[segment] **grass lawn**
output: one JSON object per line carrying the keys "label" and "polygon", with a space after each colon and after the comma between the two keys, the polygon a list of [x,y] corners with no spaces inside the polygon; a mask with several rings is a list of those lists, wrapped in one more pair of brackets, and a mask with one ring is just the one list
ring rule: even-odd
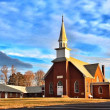
{"label": "grass lawn", "polygon": [[9,98],[11,99],[0,99],[0,109],[15,108],[19,108],[26,107],[28,108],[36,106],[44,106],[57,105],[72,104],[91,103],[106,102],[110,102],[110,99],[87,99],[81,98],[83,99],[79,98],[11,98],[13,99]]}

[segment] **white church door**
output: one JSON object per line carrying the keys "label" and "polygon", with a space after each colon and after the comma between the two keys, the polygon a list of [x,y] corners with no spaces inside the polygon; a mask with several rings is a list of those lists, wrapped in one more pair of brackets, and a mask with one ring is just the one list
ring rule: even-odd
{"label": "white church door", "polygon": [[9,97],[8,96],[8,93],[5,93],[5,98]]}
{"label": "white church door", "polygon": [[63,85],[61,81],[60,80],[57,84],[57,95],[59,96],[63,95]]}

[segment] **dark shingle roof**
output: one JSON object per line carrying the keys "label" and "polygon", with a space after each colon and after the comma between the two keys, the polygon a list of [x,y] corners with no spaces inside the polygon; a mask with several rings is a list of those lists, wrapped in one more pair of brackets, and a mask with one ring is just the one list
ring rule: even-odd
{"label": "dark shingle roof", "polygon": [[23,93],[42,93],[42,86],[36,86],[28,87],[20,86],[10,85],[0,84],[0,92],[10,92]]}
{"label": "dark shingle roof", "polygon": [[26,87],[27,94],[28,93],[41,93],[42,91],[42,87],[38,86],[33,87],[35,86],[31,87]]}
{"label": "dark shingle roof", "polygon": [[12,88],[4,84],[0,84],[0,91],[3,92],[12,92],[21,93],[21,91],[14,88]]}
{"label": "dark shingle roof", "polygon": [[98,63],[94,64],[92,64],[84,65],[84,66],[93,77],[94,77],[96,70],[98,66]]}

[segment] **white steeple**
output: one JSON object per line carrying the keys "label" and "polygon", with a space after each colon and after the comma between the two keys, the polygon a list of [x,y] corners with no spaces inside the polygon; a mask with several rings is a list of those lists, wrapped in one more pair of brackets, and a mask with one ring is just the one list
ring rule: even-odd
{"label": "white steeple", "polygon": [[65,57],[68,58],[70,57],[70,50],[72,49],[67,48],[67,40],[68,42],[66,35],[64,23],[63,16],[62,17],[62,23],[60,32],[59,41],[58,39],[59,44],[59,48],[55,49],[57,50],[57,58]]}

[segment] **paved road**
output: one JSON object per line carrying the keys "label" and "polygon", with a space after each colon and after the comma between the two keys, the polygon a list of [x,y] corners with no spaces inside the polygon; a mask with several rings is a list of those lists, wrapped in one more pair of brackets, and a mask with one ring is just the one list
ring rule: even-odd
{"label": "paved road", "polygon": [[99,103],[93,104],[95,103],[87,104],[80,104],[76,105],[78,104],[63,105],[54,106],[44,107],[40,107],[28,108],[14,109],[6,109],[9,110],[110,110],[110,102],[107,102],[103,103]]}

